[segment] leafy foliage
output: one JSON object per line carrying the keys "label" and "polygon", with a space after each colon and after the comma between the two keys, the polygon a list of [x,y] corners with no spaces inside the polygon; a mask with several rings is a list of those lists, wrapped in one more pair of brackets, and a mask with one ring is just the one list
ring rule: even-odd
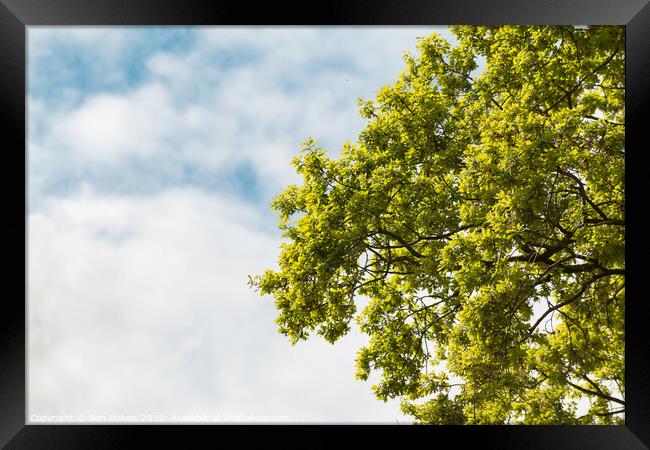
{"label": "leafy foliage", "polygon": [[[360,115],[369,121],[355,144],[346,143],[338,159],[332,159],[309,138],[293,164],[305,183],[290,186],[273,201],[285,239],[279,257],[279,270],[250,278],[250,284],[275,298],[280,329],[294,344],[314,331],[332,343],[349,331],[353,319],[370,340],[357,354],[357,378],[364,380],[375,370],[382,376],[374,390],[378,399],[401,398],[403,411],[422,423],[453,424],[526,424],[621,423],[624,404],[624,28],[609,26],[459,26],[451,28],[459,40],[454,48],[437,34],[419,40],[417,57],[405,55],[406,68],[393,85],[380,88],[374,101],[359,101]],[[578,416],[575,401],[589,399],[589,412]],[[485,70],[477,74],[478,60],[485,60]]]}

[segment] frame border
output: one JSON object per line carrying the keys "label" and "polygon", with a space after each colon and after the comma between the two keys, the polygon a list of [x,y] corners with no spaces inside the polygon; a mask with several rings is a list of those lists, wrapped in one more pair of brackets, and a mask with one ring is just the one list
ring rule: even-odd
{"label": "frame border", "polygon": [[[537,0],[458,0],[454,3],[437,0],[415,0],[389,1],[360,0],[310,4],[307,8],[281,8],[273,3],[263,3],[253,8],[242,2],[218,3],[201,0],[48,0],[0,0],[0,55],[3,63],[0,72],[0,126],[3,130],[8,168],[1,180],[6,205],[11,211],[3,217],[13,243],[12,260],[5,278],[12,283],[11,295],[6,296],[0,320],[0,444],[3,448],[97,448],[150,447],[154,441],[167,446],[228,435],[243,441],[251,441],[250,431],[261,432],[265,438],[291,438],[295,442],[306,433],[318,433],[320,444],[341,445],[336,432],[358,430],[356,438],[382,440],[388,435],[426,440],[430,443],[451,440],[456,444],[476,443],[487,448],[516,449],[648,449],[650,445],[650,390],[648,362],[650,353],[650,332],[642,312],[643,288],[641,281],[642,251],[648,244],[639,225],[642,213],[641,194],[642,187],[640,150],[645,133],[643,118],[647,115],[650,72],[650,6],[647,0]],[[355,428],[338,425],[26,425],[25,369],[26,321],[27,168],[26,163],[26,31],[32,25],[423,25],[458,24],[626,24],[626,146],[634,148],[626,162],[626,268],[628,272],[625,321],[626,331],[626,413],[625,426],[470,426],[396,427],[365,425]]]}

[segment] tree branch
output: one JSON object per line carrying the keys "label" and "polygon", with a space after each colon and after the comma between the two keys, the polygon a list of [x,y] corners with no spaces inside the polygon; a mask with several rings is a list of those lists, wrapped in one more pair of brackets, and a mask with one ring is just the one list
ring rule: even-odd
{"label": "tree branch", "polygon": [[554,311],[575,301],[579,299],[586,290],[591,284],[599,279],[604,277],[610,275],[609,273],[602,273],[594,276],[582,284],[581,288],[570,298],[562,302],[561,302],[550,308],[539,317],[537,321],[530,327],[529,332],[529,337],[534,332],[537,327],[543,320],[547,316]]}

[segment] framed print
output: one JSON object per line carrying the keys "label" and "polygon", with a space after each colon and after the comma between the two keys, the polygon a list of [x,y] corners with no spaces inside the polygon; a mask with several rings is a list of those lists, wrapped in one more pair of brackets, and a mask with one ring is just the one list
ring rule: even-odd
{"label": "framed print", "polygon": [[0,444],[5,448],[129,448],[228,437],[251,442],[259,437],[309,445],[309,436],[336,446],[341,432],[356,433],[359,439],[392,437],[496,448],[641,449],[650,447],[648,333],[644,321],[641,151],[649,78],[650,7],[645,0],[578,2],[437,1],[375,2],[367,0],[293,7],[186,1],[131,2],[0,0],[1,103],[7,163],[5,228],[12,248],[5,277],[10,289],[2,316]]}

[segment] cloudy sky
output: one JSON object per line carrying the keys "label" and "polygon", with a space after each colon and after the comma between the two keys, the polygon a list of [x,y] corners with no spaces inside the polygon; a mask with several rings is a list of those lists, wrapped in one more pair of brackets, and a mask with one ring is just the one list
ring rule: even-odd
{"label": "cloudy sky", "polygon": [[246,284],[247,276],[275,266],[280,243],[276,217],[267,205],[287,184],[299,182],[289,163],[309,135],[335,156],[346,140],[354,141],[364,124],[355,111],[357,97],[372,98],[379,87],[394,80],[403,67],[402,53],[415,49],[416,37],[436,31],[451,39],[445,28],[389,27],[267,27],[161,28],[95,27],[52,28],[28,27],[28,412],[30,421],[43,421],[45,416],[68,415],[72,421],[90,421],[89,415],[110,417],[154,415],[159,419],[210,417],[210,421],[283,420],[295,423],[406,422],[397,402],[382,403],[372,396],[371,382],[354,381],[354,353],[367,339],[355,331],[332,346],[317,337],[293,347],[277,330],[273,300],[255,293]]}

